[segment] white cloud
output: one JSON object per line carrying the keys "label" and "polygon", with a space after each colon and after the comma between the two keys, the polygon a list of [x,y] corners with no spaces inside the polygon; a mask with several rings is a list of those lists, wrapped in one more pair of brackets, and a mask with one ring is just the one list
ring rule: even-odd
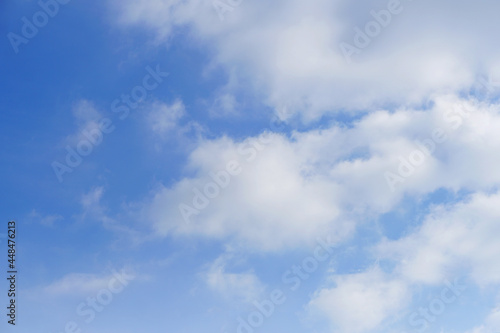
{"label": "white cloud", "polygon": [[95,275],[91,274],[78,274],[70,274],[65,276],[61,279],[53,283],[45,288],[45,291],[51,294],[80,294],[91,293],[96,291],[100,289],[106,288],[108,281],[111,277],[99,277]]}
{"label": "white cloud", "polygon": [[[390,273],[384,273],[377,266],[361,273],[344,275],[334,274],[330,277],[335,286],[320,288],[312,298],[309,305],[310,310],[326,315],[330,322],[341,331],[365,332],[381,329],[386,319],[388,325],[398,324],[397,319],[403,318],[403,325],[408,319],[408,306],[412,303],[411,292],[419,288],[432,287],[444,284],[449,287],[448,281],[458,281],[457,276],[467,277],[467,285],[460,281],[458,285],[467,287],[471,283],[483,288],[488,287],[497,287],[500,283],[499,265],[500,247],[497,240],[500,233],[500,227],[497,220],[500,215],[500,193],[486,194],[476,193],[466,200],[449,206],[435,206],[425,218],[421,226],[410,234],[398,240],[391,241],[385,240],[378,244],[372,252],[379,260],[389,260],[394,267]],[[500,328],[500,312],[497,307],[484,319],[484,323],[468,333],[494,333]]]}
{"label": "white cloud", "polygon": [[[291,139],[275,134],[265,134],[239,143],[225,137],[213,140],[203,140],[191,154],[186,172],[190,175],[169,187],[160,186],[153,194],[152,200],[144,204],[143,219],[150,221],[159,235],[197,235],[219,239],[232,239],[240,244],[265,251],[282,249],[311,242],[317,236],[326,233],[345,238],[356,225],[393,209],[405,195],[420,197],[439,189],[485,191],[500,183],[499,156],[490,152],[499,145],[500,118],[498,114],[498,105],[489,105],[448,96],[436,97],[434,105],[427,111],[400,110],[394,113],[379,111],[366,116],[349,128],[340,126],[294,134]],[[416,167],[413,175],[406,178],[391,191],[384,177],[386,172],[398,172],[399,156],[406,158],[419,147],[414,140],[425,141],[439,127],[449,138],[436,146],[435,152],[426,158],[423,164]],[[216,186],[210,173],[226,173],[227,163],[232,160],[237,161],[241,169],[239,174],[229,177],[224,186]],[[457,105],[466,104],[470,114],[467,119],[458,117]],[[187,205],[194,210],[185,214],[190,222],[185,221],[179,209],[180,204]],[[203,192],[207,188],[214,198],[201,199],[196,190]],[[199,209],[195,207],[194,199],[203,207]]]}
{"label": "white cloud", "polygon": [[99,275],[95,274],[73,273],[67,275],[47,286],[43,288],[44,291],[52,296],[56,296],[60,295],[64,296],[69,295],[88,295],[109,287],[110,283],[116,281],[130,281],[131,279],[135,279],[135,275],[129,270],[123,270],[120,272],[114,272],[110,274],[101,274]]}
{"label": "white cloud", "polygon": [[227,299],[234,299],[245,302],[250,303],[257,299],[264,289],[263,285],[253,271],[240,272],[236,273],[227,271],[227,264],[231,261],[233,256],[229,254],[223,254],[215,260],[203,274],[203,278],[210,289],[218,293]]}
{"label": "white cloud", "polygon": [[498,219],[500,215],[500,193],[490,195],[477,193],[466,202],[462,202],[450,207],[437,207],[427,216],[419,230],[408,236],[396,241],[387,241],[379,246],[380,255],[395,260],[399,263],[398,270],[403,277],[411,282],[436,284],[453,275],[464,270],[469,274],[473,281],[480,285],[496,284],[500,283],[500,273],[497,268],[500,264],[500,246],[497,241],[500,230]]}
{"label": "white cloud", "polygon": [[495,333],[499,331],[500,329],[500,304],[498,304],[495,308],[491,310],[489,314],[486,317],[483,324],[476,327],[469,331],[466,332],[469,333]]}
{"label": "white cloud", "polygon": [[81,203],[84,209],[93,209],[98,206],[99,206],[100,201],[104,192],[104,188],[101,186],[93,189],[87,193],[83,195],[82,194]]}
{"label": "white cloud", "polygon": [[101,222],[106,227],[111,227],[115,223],[113,218],[109,217],[104,206],[101,203],[102,197],[105,191],[104,187],[100,186],[92,189],[88,192],[82,195],[81,198],[80,203],[82,207],[82,215],[78,218],[82,221],[91,220],[95,220]]}
{"label": "white cloud", "polygon": [[148,116],[148,120],[153,131],[160,135],[165,135],[178,127],[178,121],[186,114],[184,103],[180,100],[175,100],[171,105],[163,103],[156,102],[151,105],[150,110]]}
{"label": "white cloud", "polygon": [[28,218],[29,220],[33,220],[37,222],[46,227],[53,227],[56,222],[62,220],[63,218],[64,217],[58,214],[48,215],[43,215],[34,209],[29,215]]}
{"label": "white cloud", "polygon": [[313,297],[308,306],[313,310],[318,311],[326,315],[339,332],[362,332],[369,331],[377,327],[386,319],[401,310],[408,300],[409,293],[406,284],[383,273],[380,269],[375,267],[365,272],[349,275],[337,275],[331,278],[336,286],[329,288],[324,288],[318,291]]}
{"label": "white cloud", "polygon": [[489,333],[498,332],[500,329],[500,305],[499,305],[490,312],[485,321],[485,325],[484,329]]}
{"label": "white cloud", "polygon": [[72,109],[72,113],[75,119],[75,122],[77,126],[77,129],[75,133],[70,135],[66,138],[65,143],[74,146],[83,141],[88,141],[90,137],[92,132],[98,130],[100,134],[99,120],[103,117],[102,116],[93,103],[87,100],[82,99],[76,102]]}
{"label": "white cloud", "polygon": [[218,95],[209,111],[212,117],[223,117],[231,115],[235,115],[238,114],[237,109],[238,103],[234,95],[230,93],[222,93]]}
{"label": "white cloud", "polygon": [[[238,144],[227,138],[203,142],[190,156],[190,168],[196,172],[196,177],[182,180],[170,188],[163,187],[155,193],[152,202],[145,207],[146,219],[152,222],[157,232],[163,236],[171,233],[183,235],[194,234],[217,238],[235,237],[240,246],[256,248],[264,251],[280,249],[291,245],[313,241],[314,237],[325,232],[329,223],[335,234],[347,232],[351,227],[345,222],[337,221],[339,209],[335,206],[336,188],[320,175],[302,176],[304,171],[300,161],[296,159],[294,149],[286,140],[275,134],[272,144],[258,146],[263,149],[259,151],[251,146],[255,139]],[[184,220],[178,207],[182,203],[194,208],[193,200],[197,189],[203,192],[208,183],[215,185],[209,173],[230,175],[225,171],[227,162],[232,160],[238,161],[241,174],[223,178],[223,182],[228,184],[224,187],[218,187],[219,196],[209,200],[206,208],[200,209],[199,214],[189,215],[189,221]]]}
{"label": "white cloud", "polygon": [[[198,148],[190,154],[186,177],[168,186],[160,186],[143,206],[143,218],[150,222],[156,235],[197,236],[219,239],[260,251],[276,251],[309,244],[316,237],[325,233],[337,235],[337,242],[349,237],[356,226],[394,209],[405,196],[420,199],[441,188],[475,193],[466,201],[454,205],[434,208],[417,230],[402,239],[384,242],[377,247],[377,254],[396,264],[391,276],[376,268],[362,273],[332,276],[335,287],[324,287],[315,294],[309,306],[325,314],[341,331],[358,332],[373,330],[410,303],[408,289],[418,284],[435,285],[464,272],[479,286],[499,284],[500,248],[497,244],[500,195],[493,192],[500,184],[500,156],[495,153],[500,145],[500,104],[456,96],[496,97],[499,85],[482,86],[477,78],[498,81],[500,49],[492,32],[500,28],[497,14],[500,4],[491,0],[475,3],[463,0],[403,1],[403,12],[393,16],[390,24],[348,63],[339,48],[341,41],[353,44],[354,26],[362,27],[373,18],[369,11],[387,9],[387,1],[351,2],[346,0],[284,1],[244,1],[220,21],[211,0],[122,1],[121,24],[145,27],[155,34],[157,43],[169,41],[180,27],[192,41],[205,47],[211,61],[207,71],[219,66],[227,70],[230,82],[216,98],[217,109],[233,110],[236,103],[234,92],[244,85],[283,118],[282,110],[296,111],[306,122],[337,111],[371,112],[350,126],[336,126],[294,134],[289,138],[274,133],[271,142],[250,151],[252,143],[265,135],[239,142],[226,137],[200,141]],[[208,173],[224,170],[231,159],[239,162],[241,173],[230,177],[230,182],[185,221],[179,211],[179,203],[193,206],[194,189],[203,190],[212,180]],[[231,293],[225,289],[252,283],[254,276],[228,273],[218,258],[208,271],[207,281],[214,290]],[[424,161],[390,191],[384,176],[387,172],[398,173],[401,158],[407,160],[424,152]],[[496,309],[474,333],[489,333],[498,328],[498,313]],[[417,144],[433,137],[434,133],[441,133],[446,139],[432,143],[434,152],[427,154]],[[380,109],[387,105],[396,106],[394,113]],[[248,153],[238,152],[239,144],[245,145]]]}
{"label": "white cloud", "polygon": [[[212,0],[164,0],[146,1],[119,1],[122,24],[144,26],[153,31],[160,41],[175,35],[176,27],[188,28],[191,37],[209,49],[214,65],[219,65],[247,80],[248,88],[252,89],[277,110],[286,107],[302,114],[305,120],[314,119],[325,113],[341,109],[370,109],[388,103],[405,104],[422,102],[433,93],[463,92],[476,85],[478,75],[494,75],[498,70],[500,50],[491,32],[500,25],[494,13],[498,11],[499,4],[491,0],[475,4],[465,0],[430,2],[423,1],[401,2],[402,13],[392,16],[391,23],[365,48],[353,57],[353,63],[347,64],[339,46],[341,42],[353,43],[356,25],[363,30],[367,22],[374,20],[369,11],[387,10],[388,1],[375,1],[353,4],[346,0],[284,1],[244,1],[231,12],[226,13],[224,21],[220,21]],[[471,15],[481,18],[480,22],[471,19]]]}
{"label": "white cloud", "polygon": [[143,235],[140,231],[134,229],[120,218],[111,216],[106,205],[101,202],[105,191],[104,187],[100,186],[92,189],[81,196],[80,202],[82,209],[82,213],[77,218],[78,223],[89,223],[96,222],[101,223],[104,228],[111,230],[122,236],[126,236],[126,240],[128,243],[131,241],[136,244],[143,242],[147,237]]}
{"label": "white cloud", "polygon": [[196,14],[195,10],[200,1],[164,0],[141,0],[128,2],[125,6],[118,2],[112,4],[121,12],[117,22],[125,25],[132,24],[142,24],[149,28],[154,28],[158,34],[160,40],[167,38],[171,35],[173,29],[177,26],[189,23]]}

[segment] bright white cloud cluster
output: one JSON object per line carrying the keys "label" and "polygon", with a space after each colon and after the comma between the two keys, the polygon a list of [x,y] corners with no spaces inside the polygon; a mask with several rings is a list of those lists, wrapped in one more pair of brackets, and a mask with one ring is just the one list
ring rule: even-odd
{"label": "bright white cloud cluster", "polygon": [[[171,188],[162,188],[156,192],[152,201],[145,209],[148,220],[152,221],[157,232],[164,235],[172,233],[181,234],[197,234],[217,238],[234,237],[246,246],[266,251],[280,249],[314,240],[314,237],[321,234],[331,227],[335,232],[344,234],[350,230],[349,224],[338,220],[338,208],[335,204],[337,195],[334,184],[325,183],[325,179],[319,175],[303,176],[307,171],[295,155],[295,148],[285,139],[277,135],[269,136],[265,138],[254,138],[241,143],[236,143],[227,138],[202,143],[191,155],[190,169],[195,171],[197,176],[180,181]],[[228,173],[227,165],[234,166],[239,173]]]}
{"label": "bright white cloud cluster", "polygon": [[[411,289],[418,285],[436,286],[462,275],[470,276],[472,282],[482,286],[498,283],[500,278],[496,269],[500,251],[496,239],[500,231],[495,222],[498,216],[499,196],[491,193],[500,185],[500,174],[495,166],[500,162],[491,149],[500,145],[497,134],[500,129],[499,106],[449,95],[435,97],[424,110],[401,109],[395,112],[377,111],[362,118],[351,126],[334,126],[325,129],[294,133],[291,138],[269,133],[240,142],[225,137],[201,142],[198,148],[191,153],[187,172],[191,175],[171,186],[158,188],[151,201],[145,203],[143,212],[159,235],[195,235],[223,240],[259,251],[285,250],[309,244],[315,238],[325,233],[336,235],[337,242],[349,239],[355,227],[395,208],[406,195],[419,199],[443,187],[451,191],[465,190],[477,193],[465,202],[434,209],[415,232],[398,240],[381,242],[376,248],[377,258],[392,261],[395,267],[392,272],[384,272],[376,267],[362,273],[348,275],[334,274],[332,280],[336,286],[319,289],[312,299],[309,308],[324,314],[342,331],[367,332],[387,322],[390,316],[401,315],[411,304]],[[218,274],[212,273],[212,287],[217,289],[218,281],[226,281],[224,285],[236,284],[251,277],[227,275],[219,266]],[[398,175],[409,164],[414,171],[394,185],[394,192],[386,178],[388,172]],[[184,204],[193,209],[185,220],[179,207]],[[415,164],[416,150],[423,161]],[[228,171],[239,169],[234,175]],[[237,162],[229,168],[230,161]]]}
{"label": "bright white cloud cluster", "polygon": [[330,289],[326,288],[318,291],[309,305],[312,309],[317,310],[323,313],[336,325],[340,332],[364,332],[372,330],[382,323],[387,317],[396,313],[403,307],[408,300],[409,296],[409,291],[407,286],[404,282],[393,279],[382,272],[378,268],[374,268],[366,272],[356,274],[334,277],[333,280],[336,286]]}
{"label": "bright white cloud cluster", "polygon": [[[184,177],[171,185],[158,187],[142,206],[142,217],[150,223],[156,235],[198,236],[221,240],[242,248],[263,251],[281,251],[309,245],[320,235],[331,234],[339,242],[350,238],[358,226],[395,209],[404,198],[422,199],[440,189],[471,193],[466,201],[433,208],[417,229],[398,240],[384,240],[375,247],[376,256],[393,264],[392,272],[384,271],[376,265],[364,272],[353,274],[333,274],[329,279],[334,285],[322,286],[312,298],[308,307],[326,315],[339,331],[362,332],[380,329],[390,316],[399,315],[412,304],[411,292],[416,285],[435,286],[462,274],[480,287],[498,285],[500,278],[497,268],[500,249],[495,240],[500,231],[494,222],[499,215],[500,155],[494,153],[500,145],[500,105],[495,101],[500,75],[500,49],[491,32],[500,28],[496,15],[500,4],[491,0],[475,3],[463,0],[423,1],[380,0],[361,3],[344,0],[288,1],[233,1],[231,7],[214,8],[212,0],[120,1],[120,22],[125,26],[141,26],[152,32],[158,45],[171,42],[180,29],[209,54],[210,64],[207,71],[219,66],[225,69],[231,82],[222,89],[213,104],[220,110],[210,112],[216,116],[234,115],[236,89],[248,89],[284,119],[296,114],[307,124],[327,114],[358,112],[363,115],[356,122],[293,133],[289,136],[268,133],[238,141],[224,136],[217,139],[202,139],[190,154]],[[216,260],[206,275],[208,285],[214,290],[237,293],[242,285],[252,289],[257,278],[253,275],[226,273],[224,264]],[[474,333],[492,332],[498,321],[496,309]]]}
{"label": "bright white cloud cluster", "polygon": [[[300,1],[242,1],[234,10],[226,12],[224,22],[220,20],[211,0],[157,1],[138,1],[120,2],[122,24],[146,26],[162,41],[174,35],[176,28],[187,28],[191,33],[192,38],[211,49],[213,63],[231,70],[237,68],[238,75],[247,79],[252,85],[246,88],[257,89],[265,100],[278,111],[285,107],[302,114],[305,120],[316,118],[323,114],[342,109],[366,109],[370,110],[388,103],[408,104],[419,103],[430,94],[467,91],[476,85],[478,76],[498,76],[500,67],[498,60],[499,51],[491,33],[499,24],[494,14],[499,4],[491,0],[475,4],[465,0],[434,3],[423,1],[374,1],[355,5],[345,0],[332,1],[320,0],[304,2]],[[397,6],[399,14],[393,16],[380,33],[369,39],[371,43],[352,56],[352,62],[348,64],[340,46],[343,42],[355,45],[357,27],[363,32],[369,23],[376,20],[371,12],[379,13]],[[481,17],[481,23],[471,17]]]}
{"label": "bright white cloud cluster", "polygon": [[[5,194],[6,222],[18,216],[20,277],[8,277],[16,302],[10,301],[9,316],[19,309],[19,331],[55,331],[129,332],[170,330],[176,332],[306,332],[424,332],[500,333],[500,223],[500,48],[498,40],[500,2],[492,0],[357,0],[106,0],[109,21],[98,15],[102,7],[82,11],[78,4],[60,7],[66,0],[43,0],[5,7],[12,30],[32,36],[56,14],[61,15],[36,43],[25,45],[26,57],[6,54],[5,95],[3,121]],[[142,273],[102,271],[104,264],[124,262]],[[271,119],[285,125],[281,129],[257,129]],[[45,117],[25,117],[38,109],[57,110]],[[29,66],[25,59],[36,59],[45,66]],[[147,284],[127,287],[131,281],[147,279]],[[9,258],[14,257],[15,246],[10,238]],[[62,127],[70,131],[57,139]]]}
{"label": "bright white cloud cluster", "polygon": [[[406,195],[420,197],[444,187],[457,192],[461,189],[487,191],[500,182],[500,173],[494,166],[500,162],[490,149],[500,144],[497,134],[500,129],[498,106],[448,96],[436,98],[429,110],[401,110],[394,113],[379,111],[366,116],[349,128],[339,126],[295,134],[289,139],[277,134],[266,134],[240,142],[225,138],[203,141],[191,154],[187,171],[192,175],[167,188],[163,187],[154,193],[154,197],[144,210],[147,220],[151,221],[159,234],[196,234],[221,239],[234,238],[251,247],[263,250],[278,249],[305,243],[326,232],[344,237],[359,222],[389,211]],[[436,130],[441,134],[439,142],[430,143]],[[388,172],[400,178],[395,182],[388,181]],[[413,172],[399,174],[409,165]]]}
{"label": "bright white cloud cluster", "polygon": [[[367,331],[379,328],[382,323],[390,318],[401,318],[402,324],[415,323],[418,328],[426,328],[429,322],[422,321],[425,317],[417,315],[422,307],[415,307],[414,317],[407,314],[412,302],[409,292],[419,286],[446,286],[438,296],[444,299],[444,305],[455,301],[467,286],[464,282],[468,280],[477,285],[483,287],[500,285],[500,276],[497,269],[500,253],[497,238],[500,231],[498,223],[500,194],[476,194],[466,202],[461,202],[448,207],[440,206],[433,209],[419,228],[409,235],[398,240],[381,242],[376,248],[375,254],[377,258],[391,261],[395,267],[390,273],[384,273],[377,266],[362,273],[332,276],[334,286],[321,289],[314,296],[309,304],[310,308],[322,312],[336,326],[342,330]],[[486,326],[478,327],[475,332],[492,332],[490,327],[498,327],[498,311],[494,310],[485,320]]]}

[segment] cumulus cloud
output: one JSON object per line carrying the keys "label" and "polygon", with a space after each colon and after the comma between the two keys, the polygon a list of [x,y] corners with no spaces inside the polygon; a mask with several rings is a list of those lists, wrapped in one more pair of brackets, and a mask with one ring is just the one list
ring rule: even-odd
{"label": "cumulus cloud", "polygon": [[212,290],[218,293],[227,299],[235,299],[239,301],[250,303],[258,298],[264,289],[264,285],[262,283],[253,271],[237,272],[228,272],[227,266],[233,258],[233,256],[229,254],[223,254],[214,261],[202,275],[208,287]]}
{"label": "cumulus cloud", "polygon": [[[245,79],[258,96],[278,111],[284,107],[301,114],[304,120],[316,119],[322,115],[340,110],[372,110],[387,104],[418,104],[434,93],[467,92],[477,85],[478,76],[496,77],[500,63],[497,59],[500,51],[491,32],[500,24],[494,14],[500,5],[492,0],[475,3],[467,1],[375,1],[352,4],[346,0],[284,1],[252,1],[232,2],[240,4],[225,13],[222,22],[211,0],[165,0],[145,1],[119,1],[114,8],[119,11],[120,22],[126,26],[146,27],[156,35],[158,43],[171,39],[180,29],[189,31],[191,38],[211,50],[212,66],[220,66]],[[364,31],[368,23],[376,20],[371,12],[388,11],[394,2],[399,3],[397,11],[371,40],[366,47],[361,47],[348,64],[340,47],[343,42],[355,45],[356,27]],[[481,17],[480,23],[471,17]]]}
{"label": "cumulus cloud", "polygon": [[[327,316],[339,331],[360,332],[378,329],[392,314],[401,312],[411,302],[409,290],[416,285],[434,286],[451,277],[465,273],[478,286],[498,285],[500,278],[497,268],[500,249],[495,241],[499,232],[495,219],[499,216],[500,155],[494,153],[500,145],[500,105],[495,101],[500,88],[500,49],[492,32],[500,28],[497,14],[500,4],[492,0],[475,3],[463,0],[350,2],[346,0],[233,1],[230,9],[222,13],[214,8],[212,0],[128,0],[120,3],[119,20],[123,26],[145,28],[154,34],[157,45],[170,42],[179,31],[206,50],[210,60],[207,71],[219,67],[226,69],[230,82],[215,97],[216,116],[232,115],[237,103],[235,92],[244,85],[284,120],[296,114],[306,123],[340,111],[360,117],[351,123],[293,132],[290,136],[266,133],[239,141],[226,137],[200,140],[198,147],[190,153],[184,177],[170,185],[160,185],[142,205],[142,216],[159,236],[196,236],[223,240],[233,245],[261,251],[279,251],[306,245],[323,233],[335,234],[337,243],[349,238],[357,226],[395,209],[404,198],[422,199],[439,189],[472,193],[466,201],[433,208],[420,226],[401,239],[381,242],[374,253],[394,266],[391,274],[376,267],[362,273],[331,276],[334,286],[323,287],[314,294],[309,306]],[[228,273],[224,261],[218,258],[205,275],[209,287],[222,293],[236,292],[244,285],[254,285],[255,276],[244,273]],[[387,14],[391,3],[399,7],[372,37],[366,30],[369,24]],[[474,333],[492,332],[498,328],[498,312],[496,308]],[[356,46],[356,52],[347,56],[340,46]],[[365,40],[365,46],[358,45],[361,38]]]}
{"label": "cumulus cloud", "polygon": [[[163,187],[155,193],[152,201],[145,209],[146,218],[153,223],[155,229],[160,235],[175,234],[195,234],[218,238],[234,237],[240,241],[242,245],[266,251],[279,249],[292,244],[301,243],[317,235],[338,217],[338,210],[333,203],[336,195],[334,188],[324,184],[322,178],[310,175],[306,179],[301,176],[302,167],[295,158],[293,149],[286,140],[277,135],[271,135],[273,144],[262,145],[263,137],[250,139],[239,144],[227,138],[204,142],[191,154],[190,169],[195,170],[197,177],[181,180],[171,188]],[[339,233],[347,232],[349,226],[340,220],[334,228]],[[231,174],[226,170],[237,171]]]}
{"label": "cumulus cloud", "polygon": [[[334,327],[341,331],[365,332],[376,331],[386,323],[389,328],[400,325],[396,319],[402,318],[403,326],[408,320],[407,309],[413,304],[412,295],[416,290],[443,285],[450,287],[453,283],[460,291],[472,284],[482,288],[489,287],[497,288],[500,283],[500,275],[497,268],[499,264],[500,248],[497,241],[500,230],[497,222],[500,211],[500,194],[476,193],[467,199],[450,205],[434,207],[425,218],[421,226],[407,236],[391,241],[385,240],[376,245],[373,252],[378,260],[385,260],[391,263],[389,272],[382,271],[377,265],[362,273],[350,274],[333,274],[329,279],[334,285],[320,288],[312,298],[309,304],[309,310],[325,315]],[[495,332],[499,326],[499,311],[496,307],[484,318],[484,324],[473,329],[469,333]],[[415,306],[414,310],[421,309],[421,306]],[[436,297],[442,297],[442,292]]]}
{"label": "cumulus cloud", "polygon": [[319,311],[327,316],[332,322],[339,332],[363,332],[372,330],[381,324],[385,319],[399,311],[405,304],[408,300],[409,292],[407,285],[403,282],[393,278],[388,275],[383,273],[379,268],[375,267],[365,272],[349,275],[341,275],[332,277],[334,287],[320,289],[313,297],[309,305],[311,309]]}
{"label": "cumulus cloud", "polygon": [[416,283],[436,284],[453,275],[465,271],[476,284],[483,286],[500,283],[500,273],[497,268],[500,263],[500,247],[497,241],[500,230],[497,220],[500,215],[500,193],[490,194],[477,193],[465,202],[461,202],[449,207],[438,206],[427,216],[419,230],[406,237],[395,241],[388,241],[381,243],[378,247],[379,253],[384,257],[395,260],[399,263],[397,270],[409,281]]}
{"label": "cumulus cloud", "polygon": [[[486,191],[500,182],[500,171],[493,166],[500,164],[499,156],[489,152],[500,144],[497,134],[500,129],[498,106],[446,95],[436,97],[426,110],[402,110],[396,112],[378,111],[364,117],[350,127],[335,125],[325,129],[294,133],[291,138],[277,134],[267,133],[238,142],[226,137],[210,140],[202,140],[190,156],[186,173],[190,175],[168,187],[162,186],[154,192],[151,200],[143,205],[143,218],[151,223],[158,235],[197,235],[219,239],[232,239],[242,244],[265,251],[276,250],[307,243],[325,232],[345,239],[357,224],[392,210],[406,196],[423,197],[441,188],[452,190]],[[412,173],[399,175],[403,164],[411,163]],[[393,184],[387,181],[387,172],[399,177],[399,181]],[[436,131],[440,134],[438,142],[434,141]]]}

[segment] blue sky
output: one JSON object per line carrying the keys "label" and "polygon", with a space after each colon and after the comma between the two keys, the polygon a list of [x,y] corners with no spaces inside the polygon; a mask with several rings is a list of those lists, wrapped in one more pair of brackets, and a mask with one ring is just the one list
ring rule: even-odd
{"label": "blue sky", "polygon": [[[6,332],[183,332],[251,333],[256,332],[379,332],[496,333],[500,328],[499,257],[500,176],[498,155],[500,122],[500,51],[496,36],[499,4],[494,1],[366,1],[354,4],[346,0],[283,1],[141,0],[129,1],[25,0],[0,3],[1,26],[0,65],[1,215],[5,234],[8,220],[17,220],[18,293],[16,326],[9,325],[4,313],[1,325]],[[7,255],[6,238],[0,238],[4,255],[2,270],[6,271]],[[5,292],[1,291],[0,304],[9,302]],[[6,279],[0,288],[8,290]]]}

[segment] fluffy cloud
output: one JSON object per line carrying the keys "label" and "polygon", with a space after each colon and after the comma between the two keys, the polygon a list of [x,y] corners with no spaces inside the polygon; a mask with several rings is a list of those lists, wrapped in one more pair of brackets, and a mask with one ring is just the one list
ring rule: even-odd
{"label": "fluffy cloud", "polygon": [[[310,310],[324,314],[333,325],[341,331],[367,332],[379,329],[386,319],[389,325],[404,325],[408,321],[407,310],[412,303],[411,292],[421,288],[452,285],[447,281],[455,281],[457,287],[461,290],[472,284],[483,287],[500,285],[500,275],[497,268],[500,263],[500,247],[497,240],[500,230],[497,220],[500,215],[500,193],[493,194],[476,194],[464,201],[448,206],[438,206],[431,210],[420,227],[409,235],[394,241],[383,241],[375,247],[374,255],[379,259],[389,260],[393,269],[389,272],[383,272],[376,266],[362,273],[341,275],[336,273],[330,277],[335,286],[321,288],[312,298],[309,304]],[[495,332],[499,326],[500,311],[496,307],[486,317],[483,325],[476,328],[469,333]],[[394,321],[399,318],[404,318],[399,324]],[[468,279],[456,279],[465,275]],[[414,306],[415,312],[422,307]]]}
{"label": "fluffy cloud", "polygon": [[254,272],[250,271],[234,273],[235,272],[228,272],[227,267],[233,256],[225,253],[215,260],[202,275],[208,287],[219,294],[228,299],[235,299],[248,303],[256,300],[264,289],[263,285]]}
{"label": "fluffy cloud", "polygon": [[[356,274],[335,274],[331,278],[334,285],[322,288],[316,292],[309,305],[327,316],[340,331],[364,332],[379,328],[388,318],[411,304],[410,291],[415,285],[434,286],[463,273],[479,286],[497,285],[500,281],[497,269],[500,249],[494,240],[500,231],[494,221],[499,215],[500,156],[494,153],[500,145],[500,105],[495,102],[500,74],[500,49],[491,32],[500,27],[496,15],[500,5],[492,0],[475,3],[463,0],[350,2],[346,0],[284,1],[231,1],[232,7],[223,13],[214,9],[213,0],[142,0],[120,2],[120,22],[125,26],[144,27],[154,34],[156,44],[168,43],[179,31],[206,50],[211,61],[208,70],[219,66],[227,70],[231,80],[248,88],[283,119],[291,117],[287,110],[297,114],[307,123],[333,112],[367,112],[353,123],[293,133],[289,136],[267,133],[240,141],[225,137],[202,141],[190,155],[184,178],[167,186],[160,185],[142,207],[142,216],[159,236],[198,236],[221,240],[237,246],[263,251],[278,251],[310,244],[319,234],[334,234],[338,242],[347,239],[356,227],[396,208],[403,198],[421,199],[440,189],[473,193],[463,202],[433,208],[419,227],[407,236],[395,241],[383,240],[374,253],[394,266],[390,274],[377,268]],[[219,258],[206,273],[207,283],[214,291],[237,293],[241,286],[254,284],[255,276],[244,273],[227,273],[225,264]],[[229,115],[237,104],[235,91],[242,88],[232,84],[223,89],[213,104],[220,110],[216,115]],[[396,3],[398,13],[391,13],[390,23],[380,25],[380,32],[369,38],[357,29],[363,30]],[[498,313],[496,309],[474,333],[492,332],[496,327]],[[356,52],[347,59],[341,48],[346,42],[356,47]],[[357,45],[362,38],[367,46]]]}
{"label": "fluffy cloud", "polygon": [[388,317],[399,311],[405,304],[408,299],[409,293],[406,284],[383,273],[378,268],[374,268],[366,272],[350,275],[336,276],[332,278],[335,287],[331,288],[326,288],[319,290],[313,298],[309,305],[310,308],[324,313],[334,324],[340,332],[362,332],[371,330],[378,326]]}
{"label": "fluffy cloud", "polygon": [[[191,37],[209,49],[213,65],[219,65],[247,80],[250,88],[278,112],[285,107],[301,114],[305,120],[315,119],[326,113],[341,109],[360,110],[371,110],[388,103],[406,104],[419,103],[433,93],[466,92],[477,85],[478,75],[497,77],[500,72],[499,49],[491,31],[500,24],[494,14],[499,8],[499,4],[492,0],[474,4],[464,0],[431,2],[427,1],[374,1],[354,4],[345,0],[285,1],[234,1],[232,9],[224,13],[222,22],[212,0],[150,0],[120,2],[115,7],[120,13],[120,22],[125,25],[145,27],[156,35],[158,44],[168,39],[181,29],[187,29]],[[356,27],[364,31],[369,22],[376,21],[371,11],[379,13],[396,7],[398,14],[392,14],[385,27],[354,55],[351,64],[347,62],[340,47],[344,43],[355,45]],[[479,22],[472,17],[482,17]]]}
{"label": "fluffy cloud", "polygon": [[244,245],[266,251],[279,249],[295,244],[300,244],[326,231],[327,226],[331,224],[336,233],[346,233],[350,227],[343,221],[334,222],[338,219],[338,209],[335,205],[336,195],[335,186],[330,186],[321,176],[311,175],[304,177],[301,163],[294,157],[294,147],[282,137],[277,135],[264,136],[237,143],[227,138],[203,142],[191,155],[189,169],[194,170],[197,176],[180,181],[171,188],[163,187],[155,193],[153,200],[145,209],[146,218],[151,221],[159,234],[195,234],[218,238],[234,237]]}
{"label": "fluffy cloud", "polygon": [[500,230],[500,226],[497,221],[500,214],[500,194],[475,194],[468,201],[459,203],[450,207],[436,207],[425,220],[419,230],[408,236],[396,241],[386,241],[379,245],[380,255],[395,260],[399,263],[397,270],[405,279],[414,283],[424,283],[435,284],[441,282],[452,275],[464,270],[469,274],[473,281],[482,286],[500,283],[500,273],[497,268],[500,264],[500,247],[497,240]]}
{"label": "fluffy cloud", "polygon": [[[212,140],[203,140],[190,156],[185,178],[168,187],[162,186],[153,193],[153,198],[144,204],[143,219],[150,221],[158,235],[199,235],[219,239],[232,239],[242,244],[265,251],[281,249],[310,242],[319,235],[326,233],[336,235],[341,239],[349,235],[355,225],[393,209],[404,196],[422,197],[441,188],[452,190],[486,191],[500,183],[499,157],[489,152],[500,144],[497,134],[500,129],[498,106],[450,96],[436,97],[427,110],[400,110],[394,113],[379,111],[366,116],[349,127],[335,125],[327,129],[293,133],[291,138],[269,133],[240,142],[224,137]],[[387,172],[400,178],[394,185],[387,182]],[[400,174],[400,170],[405,171],[405,165],[412,167],[412,172]],[[434,141],[439,133],[439,142]]]}

